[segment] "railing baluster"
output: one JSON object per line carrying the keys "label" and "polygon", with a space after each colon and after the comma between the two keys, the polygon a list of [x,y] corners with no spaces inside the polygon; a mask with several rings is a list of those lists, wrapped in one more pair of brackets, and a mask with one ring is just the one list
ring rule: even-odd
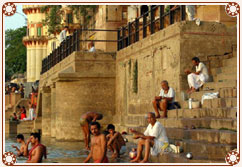
{"label": "railing baluster", "polygon": [[80,51],[80,36],[81,30],[79,29],[78,28],[76,36],[77,44],[77,50],[75,51]]}
{"label": "railing baluster", "polygon": [[174,23],[174,9],[172,12],[171,10],[174,6],[175,5],[170,5],[169,8],[170,9],[169,13],[169,17],[170,25]]}
{"label": "railing baluster", "polygon": [[146,14],[144,14],[143,17],[143,37],[144,39],[147,35],[147,24],[146,26],[147,22]]}
{"label": "railing baluster", "polygon": [[160,21],[160,29],[161,31],[164,27],[164,15],[163,17],[164,13],[164,5],[160,5],[160,19],[159,17]]}
{"label": "railing baluster", "polygon": [[152,35],[155,31],[155,28],[154,30],[155,27],[154,26],[155,22],[154,24],[155,16],[154,17],[155,8],[151,7],[151,19],[150,23],[151,33]]}
{"label": "railing baluster", "polygon": [[118,29],[117,32],[117,50],[119,51],[121,49],[120,44],[120,29]]}
{"label": "railing baluster", "polygon": [[185,5],[181,5],[180,7],[180,11],[181,19],[180,17],[181,21],[185,20],[186,13],[185,12]]}
{"label": "railing baluster", "polygon": [[127,43],[128,47],[131,43],[131,31],[132,29],[130,21],[128,24],[128,43],[127,41],[128,45]]}
{"label": "railing baluster", "polygon": [[137,17],[135,20],[135,42],[139,41],[139,20]]}
{"label": "railing baluster", "polygon": [[122,27],[122,48],[126,47],[125,44],[125,27]]}

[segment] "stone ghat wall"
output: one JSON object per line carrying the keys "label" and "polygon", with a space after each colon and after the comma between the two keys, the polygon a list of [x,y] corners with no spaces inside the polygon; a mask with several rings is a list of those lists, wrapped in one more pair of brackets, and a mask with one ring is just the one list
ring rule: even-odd
{"label": "stone ghat wall", "polygon": [[112,122],[112,116],[115,112],[115,54],[111,53],[97,53],[76,52],[71,55],[55,66],[47,72],[49,74],[44,73],[41,77],[40,84],[40,90],[42,94],[42,125],[41,127],[43,136],[50,136],[60,140],[70,141],[73,140],[82,140],[83,136],[80,125],[80,118],[83,113],[90,111],[96,111],[102,113],[105,117],[99,122],[104,126]]}
{"label": "stone ghat wall", "polygon": [[[227,27],[221,23],[209,22],[201,22],[200,27],[191,21],[185,21],[176,23],[164,29],[149,36],[144,39],[129,46],[117,52],[116,67],[116,112],[118,120],[115,123],[121,127],[127,127],[127,121],[131,115],[139,116],[151,111],[153,111],[152,102],[154,96],[159,95],[161,80],[168,80],[170,87],[174,88],[176,92],[176,100],[180,101],[181,97],[181,92],[188,88],[186,76],[184,74],[184,70],[192,67],[191,59],[195,56],[199,57],[201,61],[205,62],[208,66],[217,62],[208,62],[209,56],[223,55],[232,52],[232,45],[236,43],[236,27]],[[134,93],[135,83],[137,83],[137,93]],[[134,70],[136,65],[135,62],[137,62],[137,71]],[[138,82],[135,82],[136,77]],[[123,115],[120,117],[117,115]]]}

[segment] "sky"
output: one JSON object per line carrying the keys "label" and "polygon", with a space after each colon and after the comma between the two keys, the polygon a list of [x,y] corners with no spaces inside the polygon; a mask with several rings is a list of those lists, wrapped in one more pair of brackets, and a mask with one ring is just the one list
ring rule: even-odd
{"label": "sky", "polygon": [[[12,16],[5,16],[5,30],[10,29],[14,29],[22,27],[26,25],[25,17],[26,18],[27,18],[25,14],[23,13],[22,9],[22,5],[16,5],[17,7],[17,12],[19,13],[16,13]],[[23,15],[25,16],[22,16]]]}

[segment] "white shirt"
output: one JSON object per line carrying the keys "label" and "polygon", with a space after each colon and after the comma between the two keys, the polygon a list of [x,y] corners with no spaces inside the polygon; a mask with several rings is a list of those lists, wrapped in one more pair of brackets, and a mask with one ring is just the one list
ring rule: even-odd
{"label": "white shirt", "polygon": [[169,89],[166,95],[163,89],[160,90],[160,92],[159,96],[164,97],[173,98],[172,101],[173,102],[174,101],[175,93],[174,89],[170,87],[169,88]]}
{"label": "white shirt", "polygon": [[201,75],[202,73],[205,77],[206,78],[210,77],[209,76],[208,74],[208,70],[206,66],[201,62],[197,65],[199,66],[196,66],[196,72],[201,72]]}
{"label": "white shirt", "polygon": [[154,139],[160,141],[164,143],[168,143],[168,140],[165,129],[161,124],[160,122],[156,121],[156,122],[153,127],[150,123],[148,126],[145,132],[144,133],[145,136],[151,136],[156,138]]}
{"label": "white shirt", "polygon": [[66,38],[66,30],[62,30],[60,34],[60,42],[64,41]]}

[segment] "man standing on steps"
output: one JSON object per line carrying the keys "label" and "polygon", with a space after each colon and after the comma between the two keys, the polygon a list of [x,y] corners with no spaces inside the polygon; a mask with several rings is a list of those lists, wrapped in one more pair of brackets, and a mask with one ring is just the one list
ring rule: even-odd
{"label": "man standing on steps", "polygon": [[61,43],[66,39],[66,35],[68,30],[68,26],[65,26],[63,30],[61,31],[60,36],[60,43]]}
{"label": "man standing on steps", "polygon": [[84,134],[84,139],[86,148],[87,150],[91,149],[89,148],[90,136],[89,124],[91,124],[91,122],[96,122],[96,120],[100,120],[104,117],[103,116],[101,113],[95,112],[88,112],[84,114],[83,114],[80,119],[80,124],[82,128],[82,130]]}
{"label": "man standing on steps", "polygon": [[201,62],[200,61],[198,57],[194,57],[193,59],[192,57],[192,63],[196,68],[196,72],[192,72],[188,70],[185,70],[185,72],[188,76],[188,81],[189,87],[190,89],[186,92],[191,93],[197,91],[204,83],[208,81],[209,78],[208,71],[207,67]]}
{"label": "man standing on steps", "polygon": [[[154,113],[150,112],[149,112],[147,116],[147,119],[149,124],[146,130],[143,134],[132,129],[129,130],[135,135],[134,139],[138,139],[138,138],[142,139],[138,142],[137,155],[137,157],[130,162],[137,162],[144,163],[148,162],[149,154],[153,155],[151,156],[156,156],[161,152],[164,147],[168,145],[168,137],[167,139],[165,128],[157,121]],[[145,147],[145,152],[144,159],[141,161],[140,161],[143,148],[144,145]]]}
{"label": "man standing on steps", "polygon": [[159,96],[156,96],[153,102],[153,107],[155,110],[156,114],[156,118],[160,118],[159,109],[163,111],[164,113],[162,117],[165,118],[167,117],[167,109],[171,109],[175,108],[173,103],[174,101],[175,96],[175,92],[173,88],[169,87],[168,82],[165,80],[164,79],[161,83],[161,86],[162,88],[160,92]]}

